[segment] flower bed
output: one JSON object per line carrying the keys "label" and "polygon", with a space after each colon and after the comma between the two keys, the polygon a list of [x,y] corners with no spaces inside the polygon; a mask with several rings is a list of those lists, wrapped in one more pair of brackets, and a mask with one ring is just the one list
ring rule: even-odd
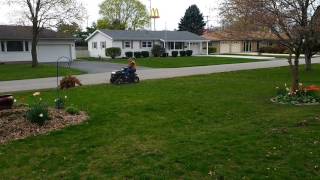
{"label": "flower bed", "polygon": [[72,115],[68,113],[63,110],[59,110],[51,108],[48,109],[48,112],[50,119],[40,126],[37,124],[27,120],[26,114],[29,109],[28,105],[20,105],[12,108],[12,109],[0,111],[0,145],[14,140],[27,138],[28,137],[43,134],[61,129],[71,125],[76,125],[86,121],[88,117],[85,112],[80,112],[76,114]]}
{"label": "flower bed", "polygon": [[277,96],[271,99],[272,102],[282,104],[302,105],[319,105],[320,103],[320,87],[314,85],[305,87],[303,84],[299,84],[299,88],[297,90],[293,91],[285,85],[284,87],[276,87],[277,91]]}
{"label": "flower bed", "polygon": [[[89,119],[85,112],[80,111],[74,106],[70,106],[63,110],[66,104],[67,96],[62,99],[59,95],[55,100],[55,108],[48,107],[48,103],[41,98],[41,93],[36,91],[33,95],[33,102],[30,104],[21,104],[13,106],[13,108],[0,111],[0,145],[17,139],[22,139],[26,138],[30,136],[34,136],[47,133],[53,131],[67,127],[67,126],[79,124]],[[13,102],[18,102],[15,98]]]}

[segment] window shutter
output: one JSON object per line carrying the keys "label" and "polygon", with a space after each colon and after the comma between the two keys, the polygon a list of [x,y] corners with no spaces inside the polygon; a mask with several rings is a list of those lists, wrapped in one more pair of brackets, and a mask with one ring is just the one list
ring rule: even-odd
{"label": "window shutter", "polygon": [[133,49],[133,41],[131,41],[131,49]]}

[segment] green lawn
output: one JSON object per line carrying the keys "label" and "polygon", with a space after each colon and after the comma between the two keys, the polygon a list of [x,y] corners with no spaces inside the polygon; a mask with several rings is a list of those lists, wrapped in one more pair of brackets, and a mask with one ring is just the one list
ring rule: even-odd
{"label": "green lawn", "polygon": [[[225,64],[245,63],[250,62],[262,61],[263,60],[253,59],[233,58],[211,57],[198,57],[192,56],[194,57],[180,57],[172,58],[174,57],[160,58],[156,58],[154,57],[137,59],[136,61],[138,66],[141,66],[155,68],[177,68],[182,67],[203,66]],[[125,59],[119,59],[113,60],[107,59],[103,59],[99,61],[105,61],[115,63],[127,64],[129,60]],[[85,58],[86,60],[93,61],[98,61],[100,60],[96,58]]]}
{"label": "green lawn", "polygon": [[[104,85],[83,87],[64,92],[75,105],[88,112],[91,117],[89,123],[69,128],[43,136],[34,137],[0,146],[0,176],[4,179],[123,179],[223,179],[300,179],[318,179],[320,175],[320,117],[319,106],[298,107],[294,106],[272,104],[269,100],[275,93],[275,87],[290,82],[290,73],[287,67],[272,69],[256,70],[179,78],[164,80],[155,80],[145,81],[140,84],[118,86]],[[318,64],[314,71],[309,73],[302,72],[302,82],[320,85],[319,73],[320,67]],[[45,91],[43,97],[53,102],[55,91]],[[32,93],[21,93],[18,99],[28,96]],[[304,119],[308,122],[306,126],[298,126]]]}
{"label": "green lawn", "polygon": [[[0,81],[15,80],[28,79],[39,78],[52,77],[56,76],[56,66],[54,65],[44,65],[42,64],[35,68],[31,68],[31,64],[0,64]],[[60,68],[60,76],[69,75],[69,74],[74,75],[82,74],[85,73],[78,70],[69,68]]]}

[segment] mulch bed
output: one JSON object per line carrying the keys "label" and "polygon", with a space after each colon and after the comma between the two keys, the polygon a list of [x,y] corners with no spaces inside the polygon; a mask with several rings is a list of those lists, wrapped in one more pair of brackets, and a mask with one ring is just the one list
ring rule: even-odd
{"label": "mulch bed", "polygon": [[88,119],[88,115],[84,112],[80,112],[79,115],[71,115],[62,110],[49,109],[50,119],[42,126],[29,122],[26,118],[27,106],[19,106],[9,110],[4,110],[0,111],[0,144],[4,144],[11,141],[20,139],[24,139],[31,136],[35,136],[62,129],[68,126],[80,124]]}

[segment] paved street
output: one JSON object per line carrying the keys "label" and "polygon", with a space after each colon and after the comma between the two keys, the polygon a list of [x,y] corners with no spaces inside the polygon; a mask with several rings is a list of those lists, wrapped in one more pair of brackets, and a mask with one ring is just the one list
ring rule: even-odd
{"label": "paved street", "polygon": [[[288,62],[285,60],[274,60],[270,61],[266,61],[248,63],[232,64],[205,66],[196,67],[176,68],[150,69],[139,70],[138,73],[142,80],[153,79],[160,79],[186,76],[207,74],[245,70],[258,69],[288,66]],[[43,78],[41,79],[22,80],[10,81],[4,81],[0,82],[0,93],[20,91],[35,90],[55,88],[56,86],[56,78]],[[77,76],[84,85],[92,85],[105,83],[109,83],[110,72],[105,73],[87,74]],[[320,63],[320,58],[314,58],[312,63]],[[304,64],[304,61],[301,61],[301,64]]]}

